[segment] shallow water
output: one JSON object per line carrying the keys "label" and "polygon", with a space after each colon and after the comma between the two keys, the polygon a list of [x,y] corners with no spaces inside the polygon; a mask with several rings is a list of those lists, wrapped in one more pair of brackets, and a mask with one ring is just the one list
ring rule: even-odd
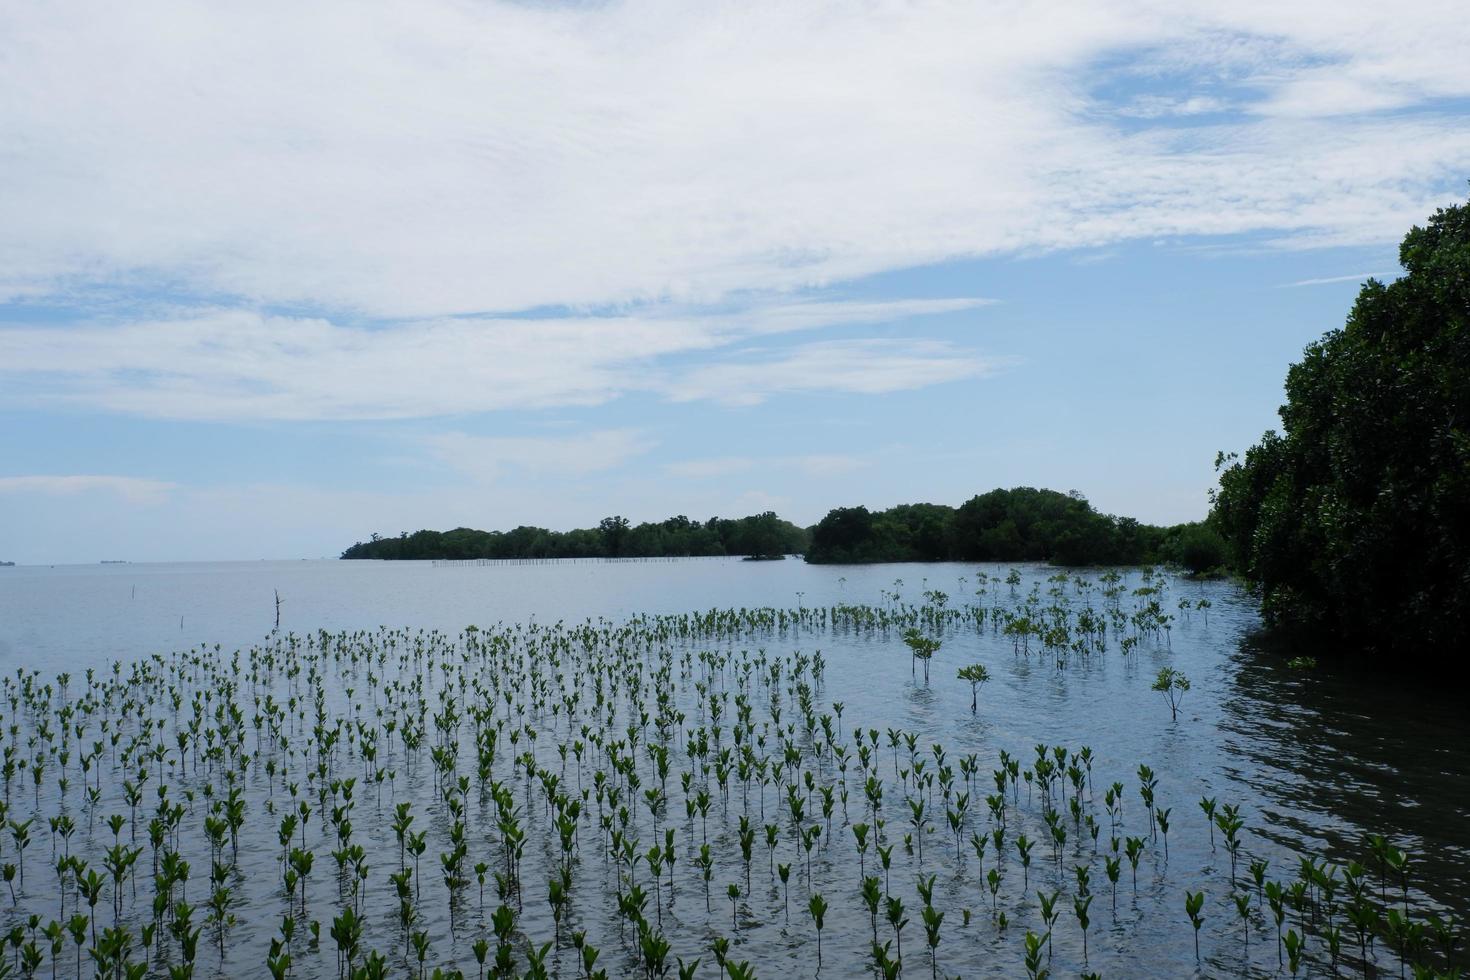
{"label": "shallow water", "polygon": [[[847,743],[855,726],[916,733],[921,754],[942,743],[951,766],[971,752],[980,758],[967,827],[983,832],[992,825],[984,801],[1002,749],[1029,767],[1037,744],[1093,750],[1093,792],[1083,797],[1101,825],[1099,852],[1110,836],[1102,789],[1115,780],[1126,785],[1119,836],[1149,836],[1135,770],[1144,762],[1159,776],[1159,806],[1173,808],[1166,861],[1162,840],[1149,840],[1134,890],[1125,860],[1114,911],[1101,856],[1067,816],[1068,837],[1058,866],[1036,792],[1022,783],[1008,814],[1001,887],[993,910],[968,844],[956,851],[941,805],[931,809],[922,871],[937,876],[933,905],[946,913],[936,967],[950,976],[1020,976],[1025,930],[1043,931],[1036,891],[1061,891],[1050,956],[1054,976],[1083,970],[1082,934],[1072,910],[1078,863],[1092,871],[1087,967],[1106,976],[1271,975],[1278,973],[1274,925],[1253,919],[1248,949],[1230,899],[1230,861],[1195,802],[1205,795],[1239,805],[1246,823],[1239,876],[1250,858],[1268,859],[1271,877],[1292,880],[1300,853],[1337,864],[1369,858],[1364,835],[1383,832],[1411,854],[1410,901],[1415,910],[1470,911],[1470,773],[1464,765],[1465,712],[1408,688],[1290,670],[1246,642],[1258,623],[1250,600],[1230,584],[1171,580],[1164,609],[1177,617],[1168,634],[1124,657],[1115,643],[1092,656],[1017,655],[1011,640],[986,627],[948,629],[927,685],[906,671],[908,655],[895,630],[793,629],[668,642],[672,651],[774,657],[820,650],[828,665],[814,700],[819,715],[841,701]],[[1011,608],[1057,570],[1023,566],[1019,588],[994,583],[976,597],[977,572],[1003,577],[1009,567],[958,565],[840,567],[699,560],[474,567],[325,562],[0,569],[0,668],[81,675],[88,668],[219,642],[224,654],[264,642],[281,593],[281,632],[439,629],[452,641],[466,624],[543,623],[732,607],[828,607],[839,603],[918,604],[926,587],[949,592],[949,603]],[[772,878],[758,818],[751,894],[741,898],[734,930],[725,885],[746,882],[735,828],[742,801],[738,785],[709,811],[708,834],[715,861],[710,913],[694,858],[703,830],[688,824],[676,774],[664,825],[678,830],[675,897],[662,913],[662,927],[678,956],[703,958],[699,976],[715,976],[709,940],[729,935],[732,959],[751,961],[762,977],[816,974],[815,934],[804,909],[813,889],[830,903],[822,936],[822,977],[867,974],[871,924],[859,896],[857,854],[840,805],[813,855],[810,884],[794,868],[805,860],[784,826],[775,861],[793,862],[788,928],[781,888]],[[451,921],[438,859],[450,826],[430,765],[396,746],[396,779],[381,794],[359,784],[352,825],[370,855],[363,948],[383,951],[397,973],[412,971],[387,874],[399,866],[391,804],[410,799],[428,836],[419,927],[431,935],[428,963],[477,973],[469,943],[487,932],[473,881]],[[250,818],[241,830],[235,902],[223,962],[206,928],[196,974],[256,975],[289,904],[280,885],[277,827],[284,788],[254,765],[245,783]],[[586,931],[610,976],[635,975],[638,967],[619,937],[613,866],[599,851],[595,804],[581,831],[568,926]],[[527,830],[521,932],[541,943],[554,935],[545,882],[560,852],[539,788],[526,796],[504,750],[494,777],[514,787]],[[930,971],[915,886],[919,857],[903,853],[909,808],[885,737],[876,755],[893,855],[889,889],[906,902],[905,973],[914,977]],[[328,932],[340,900],[329,836],[318,817],[307,824],[316,867],[307,884],[307,913],[293,946],[296,976],[335,976],[338,964]],[[36,802],[26,780],[12,789],[10,820],[38,814],[26,856],[27,882],[2,926],[59,911],[46,819],[61,811],[54,763]],[[103,799],[92,814],[73,784],[67,805],[80,826],[72,851],[94,855],[113,840],[104,817],[128,812],[118,774],[103,774]],[[209,866],[202,797],[182,825],[181,849],[194,865],[189,898],[202,902]],[[493,809],[469,794],[470,863],[501,860]],[[1164,664],[1184,671],[1193,681],[1177,723],[1149,683]],[[363,700],[362,679],[329,675],[329,713],[342,716]],[[1207,894],[1198,967],[1183,901],[1186,888]],[[984,662],[991,674],[975,714],[956,666]],[[125,895],[125,919],[148,921],[147,834],[139,830],[144,853],[136,908]],[[674,676],[680,705],[695,726],[697,661],[689,677]],[[186,764],[171,782],[171,799],[204,780]],[[556,747],[547,736],[535,745],[540,766],[561,770]],[[1039,842],[1024,872],[1013,844],[1019,832]],[[635,826],[644,851],[654,841],[648,810],[639,805]],[[865,819],[861,783],[849,774],[851,820]],[[1102,606],[1098,595],[1065,584],[1068,604]],[[1210,599],[1209,613],[1177,611],[1179,599]],[[308,947],[305,920],[322,921],[321,949]],[[474,750],[466,732],[460,770],[474,774]],[[575,952],[558,951],[561,976],[575,975]],[[25,746],[28,718],[12,709],[7,714]],[[769,722],[768,698],[753,698],[755,723]],[[777,792],[765,789],[768,822],[777,819]],[[362,772],[362,760],[344,754],[342,773]],[[1326,958],[1313,938],[1314,971],[1327,972]],[[1356,956],[1356,939],[1344,928],[1344,959]],[[644,789],[654,784],[646,755],[639,754]],[[686,753],[674,751],[674,774],[691,767]],[[1375,955],[1393,973],[1398,963],[1380,945]],[[830,763],[816,771],[829,784],[838,775]],[[486,887],[486,913],[495,907],[493,880]],[[60,974],[72,975],[69,943]],[[782,721],[800,721],[790,703]]]}

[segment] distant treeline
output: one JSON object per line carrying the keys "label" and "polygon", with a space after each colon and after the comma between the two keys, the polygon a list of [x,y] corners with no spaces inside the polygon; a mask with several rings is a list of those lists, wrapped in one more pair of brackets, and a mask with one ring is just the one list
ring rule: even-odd
{"label": "distant treeline", "polygon": [[812,541],[805,558],[813,563],[842,563],[956,560],[965,561],[1042,561],[1065,565],[1111,565],[1168,562],[1181,564],[1193,571],[1207,571],[1224,563],[1223,545],[1214,532],[1198,524],[1159,527],[1099,513],[1080,495],[1026,487],[996,490],[972,498],[958,508],[935,504],[905,504],[874,513],[862,506],[831,510],[811,531]]}
{"label": "distant treeline", "polygon": [[806,552],[808,532],[770,512],[734,519],[711,518],[703,523],[681,515],[661,522],[633,525],[621,516],[605,517],[597,527],[560,532],[526,525],[505,532],[459,528],[444,532],[425,530],[388,537],[373,536],[369,541],[356,543],[341,554],[343,559],[463,559],[734,556],[769,557]]}
{"label": "distant treeline", "polygon": [[805,530],[769,512],[737,519],[712,518],[704,523],[680,515],[662,522],[632,525],[622,517],[607,517],[597,527],[560,532],[525,526],[504,532],[460,528],[444,532],[425,530],[356,543],[342,554],[343,559],[456,559],[719,556],[769,557],[801,553],[812,563],[868,563],[953,560],[972,561],[1046,561],[1064,565],[1176,563],[1194,571],[1208,571],[1224,563],[1224,544],[1212,530],[1197,524],[1160,527],[1098,513],[1082,496],[1026,487],[980,494],[958,508],[934,504],[906,504],[875,513],[862,506],[833,509],[815,527]]}

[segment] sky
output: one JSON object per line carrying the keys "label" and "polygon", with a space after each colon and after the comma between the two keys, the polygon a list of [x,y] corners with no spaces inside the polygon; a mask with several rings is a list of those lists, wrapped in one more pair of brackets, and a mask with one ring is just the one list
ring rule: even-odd
{"label": "sky", "polygon": [[1216,451],[1244,449],[1275,423],[1286,369],[1308,343],[1342,323],[1364,278],[1398,275],[1397,244],[1410,226],[1470,195],[1470,23],[1461,3],[1099,2],[511,2],[452,0],[109,4],[22,0],[0,6],[0,560],[36,563],[331,557],[358,539],[427,527],[590,526],[603,517],[738,516],[770,509],[806,525],[836,506],[962,501],[1000,485],[1079,490],[1101,510],[1165,524],[1205,516]]}

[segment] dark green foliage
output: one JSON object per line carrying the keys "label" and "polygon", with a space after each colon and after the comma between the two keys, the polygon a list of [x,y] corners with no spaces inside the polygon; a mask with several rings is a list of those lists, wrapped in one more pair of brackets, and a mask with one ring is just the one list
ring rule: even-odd
{"label": "dark green foliage", "polygon": [[975,497],[958,508],[932,504],[901,505],[876,514],[862,507],[833,509],[813,530],[807,561],[822,563],[959,560],[972,561],[1048,561],[1066,565],[1105,564],[1134,564],[1173,559],[1171,531],[1099,513],[1080,494],[1022,487],[996,490]]}
{"label": "dark green foliage", "polygon": [[1223,569],[1228,564],[1228,549],[1225,540],[1215,528],[1206,523],[1182,525],[1177,531],[1172,547],[1174,561],[1188,572],[1198,575]]}
{"label": "dark green foliage", "polygon": [[[1100,513],[1080,494],[1022,487],[996,490],[974,497],[958,508],[932,503],[901,504],[875,514],[862,506],[833,509],[814,528],[802,529],[770,512],[734,520],[714,518],[702,523],[680,515],[659,523],[632,524],[622,517],[607,517],[595,528],[559,532],[524,526],[503,533],[460,528],[445,532],[425,530],[356,543],[342,554],[343,559],[516,559],[523,558],[731,556],[770,557],[802,553],[812,563],[858,563],[924,561],[1045,561],[1067,566],[1179,563],[1195,572],[1222,566],[1224,550],[1217,534],[1197,524],[1163,528]],[[1198,567],[1189,563],[1191,558],[1208,563]]]}
{"label": "dark green foliage", "polygon": [[1263,612],[1268,625],[1314,635],[1340,649],[1449,657],[1470,640],[1470,345],[1470,205],[1439,210],[1426,227],[1412,228],[1399,249],[1405,276],[1387,286],[1372,279],[1363,286],[1345,326],[1311,345],[1288,373],[1281,434],[1269,432],[1240,459],[1223,456],[1212,522],[1225,536],[1239,570],[1261,590]]}
{"label": "dark green foliage", "polygon": [[766,557],[802,553],[807,547],[806,531],[768,512],[737,519],[712,518],[702,523],[681,515],[658,523],[631,524],[625,517],[606,517],[597,527],[560,532],[524,526],[503,532],[458,528],[445,532],[424,530],[390,539],[375,535],[367,542],[358,542],[343,552],[343,559],[483,559],[601,557],[656,557],[741,555]]}

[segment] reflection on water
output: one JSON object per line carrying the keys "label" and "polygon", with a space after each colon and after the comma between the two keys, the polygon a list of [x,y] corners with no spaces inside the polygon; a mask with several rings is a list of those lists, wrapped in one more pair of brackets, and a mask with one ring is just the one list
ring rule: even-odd
{"label": "reflection on water", "polygon": [[1332,861],[1367,860],[1361,839],[1369,833],[1391,836],[1415,858],[1413,882],[1435,903],[1460,911],[1470,907],[1470,765],[1466,764],[1467,713],[1455,698],[1376,675],[1297,671],[1285,666],[1281,656],[1262,653],[1247,642],[1231,655],[1233,686],[1222,700],[1221,739],[1236,777],[1273,805],[1268,830],[1288,843],[1310,842]]}

